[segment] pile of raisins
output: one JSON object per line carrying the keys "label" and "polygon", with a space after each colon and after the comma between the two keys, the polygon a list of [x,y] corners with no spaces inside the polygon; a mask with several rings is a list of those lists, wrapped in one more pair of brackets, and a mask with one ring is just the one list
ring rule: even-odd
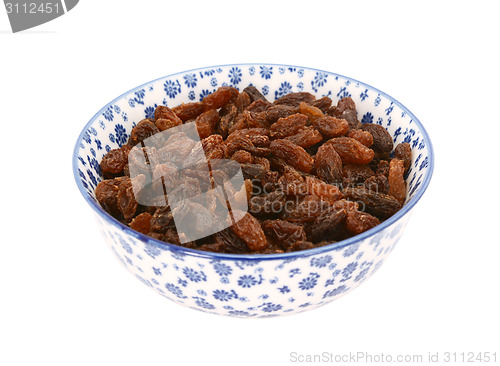
{"label": "pile of raisins", "polygon": [[[376,124],[363,124],[359,122],[354,101],[349,97],[340,99],[336,105],[326,96],[319,99],[307,92],[290,93],[270,103],[253,85],[240,92],[235,87],[223,86],[199,102],[186,103],[175,107],[157,106],[153,118],[141,120],[132,130],[127,144],[108,152],[101,161],[101,169],[105,179],[95,189],[96,198],[108,213],[131,228],[156,239],[194,249],[217,252],[251,254],[283,253],[315,248],[354,236],[372,228],[393,215],[403,206],[406,196],[405,176],[411,161],[411,150],[408,143],[399,144],[394,149],[392,136],[381,126]],[[128,161],[132,147],[157,133],[188,122],[195,122],[207,159],[231,159],[239,163],[244,176],[248,211],[243,218],[228,228],[202,239],[181,244],[169,205],[147,206],[140,205],[134,196]],[[179,176],[178,172],[161,163],[153,174],[161,175],[164,182],[181,185],[194,194],[200,193],[200,183],[193,172]],[[187,157],[194,145],[179,141],[175,150],[180,159]]]}

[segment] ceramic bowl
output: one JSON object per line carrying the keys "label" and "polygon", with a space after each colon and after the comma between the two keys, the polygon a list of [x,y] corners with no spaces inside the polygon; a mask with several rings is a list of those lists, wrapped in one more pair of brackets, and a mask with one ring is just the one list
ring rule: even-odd
{"label": "ceramic bowl", "polygon": [[[304,67],[270,64],[233,64],[186,71],[157,79],[130,90],[104,106],[85,126],[76,143],[73,159],[74,174],[78,188],[94,212],[105,240],[118,260],[137,279],[160,294],[181,305],[211,313],[240,317],[268,317],[302,312],[328,303],[346,294],[364,282],[380,268],[401,237],[412,210],[428,186],[433,171],[433,154],[430,139],[421,123],[406,107],[385,93],[359,81],[329,72]],[[198,101],[221,86],[230,85],[241,90],[252,83],[271,101],[291,92],[308,91],[319,97],[328,96],[335,102],[342,97],[351,96],[357,105],[358,119],[365,123],[376,123],[385,127],[394,138],[394,143],[409,142],[412,148],[412,161],[407,180],[407,197],[405,205],[398,213],[374,228],[349,239],[314,249],[291,253],[267,255],[241,255],[212,253],[188,249],[156,240],[132,230],[107,214],[95,200],[94,189],[102,178],[99,163],[105,153],[126,143],[134,124],[146,117],[152,117],[157,105],[175,106],[183,102]]]}

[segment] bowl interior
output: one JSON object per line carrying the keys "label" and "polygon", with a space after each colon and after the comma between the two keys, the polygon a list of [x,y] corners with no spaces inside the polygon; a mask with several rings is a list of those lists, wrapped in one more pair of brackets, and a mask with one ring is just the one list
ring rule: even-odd
{"label": "bowl interior", "polygon": [[433,166],[432,147],[428,136],[423,127],[413,114],[404,106],[386,94],[368,85],[340,75],[324,71],[294,66],[263,64],[239,64],[203,68],[184,72],[160,78],[128,91],[105,106],[89,121],[78,138],[74,151],[73,162],[75,178],[81,192],[94,209],[113,220],[99,205],[95,199],[94,190],[96,186],[102,179],[99,163],[107,152],[126,143],[132,129],[141,119],[154,116],[154,110],[159,105],[175,106],[182,103],[198,101],[221,86],[228,85],[233,86],[241,90],[251,84],[255,86],[271,101],[291,92],[305,91],[313,93],[318,97],[329,96],[335,104],[339,99],[349,96],[355,101],[358,113],[358,119],[364,123],[376,123],[385,127],[394,138],[394,144],[409,142],[412,148],[412,162],[407,177],[407,196],[406,203],[402,210],[389,220],[393,221],[407,212],[418,200],[429,183]]}

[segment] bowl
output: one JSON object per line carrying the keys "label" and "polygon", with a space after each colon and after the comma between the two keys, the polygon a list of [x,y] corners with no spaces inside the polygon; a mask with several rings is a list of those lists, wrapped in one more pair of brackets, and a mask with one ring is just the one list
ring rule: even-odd
{"label": "bowl", "polygon": [[[93,116],[83,129],[77,140],[73,157],[74,176],[79,190],[96,215],[102,233],[110,249],[125,268],[141,282],[176,303],[205,312],[237,317],[269,317],[303,312],[328,303],[350,292],[364,282],[380,268],[401,237],[413,209],[427,188],[433,171],[433,153],[430,139],[421,123],[406,107],[385,93],[359,81],[329,72],[304,67],[272,64],[234,64],[202,68],[174,74],[146,83],[127,92],[107,104]],[[125,144],[135,123],[146,117],[152,117],[157,105],[175,106],[185,102],[198,101],[221,86],[230,85],[241,90],[252,83],[271,101],[288,93],[301,91],[310,92],[318,97],[329,96],[335,104],[339,98],[350,96],[356,102],[359,120],[365,123],[376,123],[385,127],[394,138],[394,143],[409,142],[412,148],[412,162],[407,178],[407,196],[405,204],[401,210],[378,226],[352,238],[317,248],[291,253],[260,255],[221,254],[194,250],[159,241],[132,230],[106,213],[95,198],[94,189],[102,178],[99,163],[106,152]]]}

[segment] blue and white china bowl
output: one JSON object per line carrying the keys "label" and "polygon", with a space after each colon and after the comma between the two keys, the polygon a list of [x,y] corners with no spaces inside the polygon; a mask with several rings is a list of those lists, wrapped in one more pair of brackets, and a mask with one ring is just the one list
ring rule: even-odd
{"label": "blue and white china bowl", "polygon": [[[236,64],[196,69],[175,74],[152,81],[135,88],[118,97],[102,108],[86,125],[78,138],[73,155],[74,176],[79,189],[96,214],[103,235],[115,256],[130,273],[147,286],[177,303],[206,312],[238,317],[269,317],[302,312],[330,302],[346,294],[365,281],[380,268],[401,237],[412,210],[428,186],[433,171],[433,154],[430,139],[421,123],[408,109],[388,95],[359,81],[329,72],[297,66],[269,64]],[[185,102],[198,101],[221,86],[230,85],[241,90],[252,83],[271,101],[291,92],[310,92],[319,97],[328,96],[336,103],[339,98],[350,96],[357,104],[358,118],[364,123],[376,123],[385,127],[394,138],[394,143],[409,142],[412,148],[412,161],[407,180],[408,192],[405,206],[395,215],[376,227],[355,237],[323,247],[292,253],[265,255],[236,255],[205,252],[184,248],[159,241],[134,231],[114,219],[101,208],[94,196],[94,189],[102,177],[99,162],[108,151],[126,143],[133,126],[144,117],[153,117],[155,108],[159,105],[175,106]]]}

